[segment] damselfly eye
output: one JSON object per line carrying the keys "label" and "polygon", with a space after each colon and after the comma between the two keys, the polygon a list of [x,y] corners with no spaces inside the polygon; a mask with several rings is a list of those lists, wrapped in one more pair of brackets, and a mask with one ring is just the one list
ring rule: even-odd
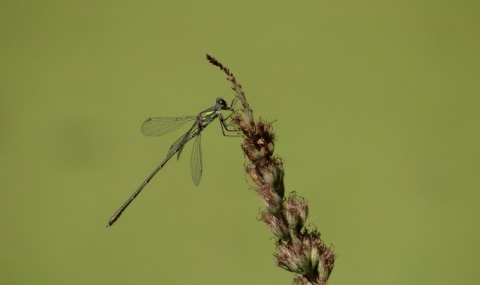
{"label": "damselfly eye", "polygon": [[217,98],[216,103],[219,105],[226,106],[226,104],[225,100],[224,100],[221,98]]}

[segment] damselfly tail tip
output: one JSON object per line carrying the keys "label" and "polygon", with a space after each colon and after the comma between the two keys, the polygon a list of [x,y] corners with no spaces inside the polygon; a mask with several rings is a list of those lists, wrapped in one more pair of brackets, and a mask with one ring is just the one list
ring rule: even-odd
{"label": "damselfly tail tip", "polygon": [[113,216],[112,219],[111,217],[107,223],[106,227],[110,227],[115,223],[118,218],[118,216]]}

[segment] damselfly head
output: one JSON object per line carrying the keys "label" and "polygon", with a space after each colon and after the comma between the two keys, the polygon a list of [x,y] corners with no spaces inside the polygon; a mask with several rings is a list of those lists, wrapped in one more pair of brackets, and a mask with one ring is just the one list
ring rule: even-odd
{"label": "damselfly head", "polygon": [[220,109],[225,109],[227,107],[227,103],[226,102],[223,98],[220,97],[216,99],[216,103],[218,107],[219,106],[222,108]]}

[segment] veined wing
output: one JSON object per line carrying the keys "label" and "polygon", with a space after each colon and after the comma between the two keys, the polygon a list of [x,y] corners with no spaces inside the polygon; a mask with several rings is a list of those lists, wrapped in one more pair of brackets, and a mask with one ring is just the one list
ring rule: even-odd
{"label": "veined wing", "polygon": [[196,116],[184,116],[180,117],[154,117],[146,119],[142,125],[141,130],[142,133],[147,136],[159,136],[164,135],[173,131],[179,128],[189,121],[196,120]]}
{"label": "veined wing", "polygon": [[177,156],[177,161],[180,157],[180,155],[185,145],[188,141],[189,140],[188,137],[189,133],[186,133],[176,140],[171,146],[167,154],[167,158],[173,156],[176,152]]}
{"label": "veined wing", "polygon": [[191,174],[194,185],[198,186],[200,182],[202,174],[202,162],[201,141],[201,137],[199,133],[195,139],[192,150],[191,160],[190,162]]}
{"label": "veined wing", "polygon": [[200,131],[200,130],[196,124],[196,122],[190,129],[190,130],[174,142],[171,146],[167,155],[168,156],[173,155],[175,152],[177,155],[177,160],[179,160],[184,147],[187,142],[198,135],[199,135]]}

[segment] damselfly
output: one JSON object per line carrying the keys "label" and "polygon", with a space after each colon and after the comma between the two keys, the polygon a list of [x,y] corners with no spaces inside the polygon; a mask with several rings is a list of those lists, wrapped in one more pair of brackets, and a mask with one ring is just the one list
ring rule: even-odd
{"label": "damselfly", "polygon": [[218,117],[223,135],[227,135],[224,131],[237,132],[233,129],[229,128],[225,120],[232,115],[225,118],[220,111],[224,110],[231,111],[233,115],[233,107],[236,100],[233,100],[230,108],[224,99],[217,97],[215,105],[202,111],[196,116],[170,117],[155,117],[146,119],[142,125],[141,130],[144,135],[151,136],[160,136],[171,132],[179,128],[189,121],[194,121],[192,127],[176,141],[171,146],[166,157],[145,180],[132,195],[114,214],[109,220],[107,226],[113,225],[119,218],[124,211],[150,181],[157,172],[176,154],[178,160],[186,143],[195,137],[190,164],[192,178],[195,185],[199,184],[201,179],[202,171],[201,138],[200,134],[204,128]]}

